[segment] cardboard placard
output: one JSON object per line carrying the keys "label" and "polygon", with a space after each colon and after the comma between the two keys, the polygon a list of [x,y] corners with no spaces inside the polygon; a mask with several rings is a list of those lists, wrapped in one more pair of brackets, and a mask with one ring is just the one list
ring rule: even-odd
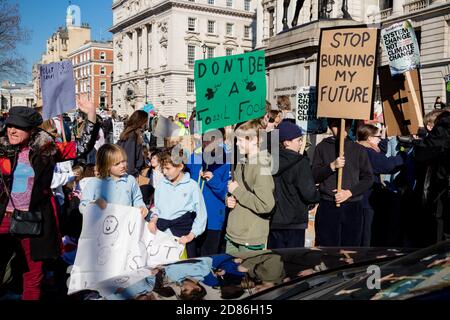
{"label": "cardboard placard", "polygon": [[[416,114],[410,89],[407,83],[406,77],[402,74],[392,77],[389,66],[383,66],[378,68],[379,76],[380,88],[385,124],[388,127],[387,132],[388,136],[416,134],[419,128],[423,126]],[[420,73],[418,68],[410,72],[418,100],[423,114],[424,110],[420,79]]]}
{"label": "cardboard placard", "polygon": [[377,51],[379,36],[379,30],[375,28],[370,28],[359,26],[321,29],[317,84],[317,101],[318,105],[317,117],[324,117],[367,120],[371,118],[371,111],[374,99],[374,91],[376,71]]}
{"label": "cardboard placard", "polygon": [[64,60],[64,61],[41,65],[40,68],[40,83],[42,92],[43,108],[42,116],[44,120],[60,115],[75,108],[76,108],[75,93],[75,83],[73,73],[73,68],[71,60]]}
{"label": "cardboard placard", "polygon": [[202,60],[196,60],[195,65],[196,113],[197,121],[201,121],[201,134],[211,129],[216,129],[264,116],[265,112],[266,87],[265,62],[264,51],[254,51],[249,53]]}

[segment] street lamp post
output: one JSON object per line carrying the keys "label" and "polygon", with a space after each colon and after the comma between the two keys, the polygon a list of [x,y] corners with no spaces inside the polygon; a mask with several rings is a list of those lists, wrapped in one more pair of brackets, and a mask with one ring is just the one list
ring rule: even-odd
{"label": "street lamp post", "polygon": [[206,56],[206,52],[208,47],[205,43],[202,45],[203,53],[203,58],[204,60]]}
{"label": "street lamp post", "polygon": [[148,102],[148,77],[147,79],[148,75],[148,71],[146,69],[145,74],[145,104],[149,103]]}

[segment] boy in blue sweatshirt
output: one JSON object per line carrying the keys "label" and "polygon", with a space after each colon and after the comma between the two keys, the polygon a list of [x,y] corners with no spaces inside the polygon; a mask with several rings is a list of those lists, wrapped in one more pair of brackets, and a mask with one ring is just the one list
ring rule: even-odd
{"label": "boy in blue sweatshirt", "polygon": [[227,192],[227,185],[230,178],[231,165],[226,162],[226,152],[223,142],[223,138],[225,133],[223,129],[219,129],[207,133],[203,138],[202,149],[197,149],[191,154],[189,162],[187,166],[193,180],[197,181],[202,191],[206,207],[208,219],[206,232],[198,239],[197,245],[201,256],[217,254],[219,250],[226,213],[225,199]]}
{"label": "boy in blue sweatshirt", "polygon": [[194,239],[199,236],[204,232],[206,226],[207,218],[205,203],[200,189],[196,182],[190,178],[190,174],[184,172],[185,166],[183,162],[180,163],[171,157],[171,151],[161,154],[161,164],[165,178],[158,186],[155,192],[155,206],[150,216],[149,229],[152,233],[156,233],[157,229],[180,238],[178,243],[185,244],[188,258],[196,257],[196,249]]}

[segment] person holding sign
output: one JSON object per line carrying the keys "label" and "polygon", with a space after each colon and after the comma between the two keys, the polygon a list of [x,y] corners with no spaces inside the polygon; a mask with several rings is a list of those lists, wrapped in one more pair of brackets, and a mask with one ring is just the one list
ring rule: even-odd
{"label": "person holding sign", "polygon": [[196,181],[192,180],[189,173],[185,172],[185,164],[181,161],[175,161],[180,159],[172,159],[171,152],[167,151],[161,155],[161,164],[165,178],[158,186],[155,191],[155,206],[152,210],[148,227],[151,233],[156,234],[157,229],[180,238],[178,243],[186,245],[187,258],[196,257],[196,248],[194,239],[199,236],[205,231],[207,220],[207,214],[204,199],[201,191]]}
{"label": "person holding sign", "polygon": [[[79,108],[85,112],[88,117],[80,139],[68,142],[56,142],[48,133],[37,127],[43,123],[42,116],[33,108],[21,106],[11,108],[5,122],[6,126],[6,132],[2,133],[0,145],[0,245],[3,249],[10,242],[18,245],[26,259],[27,269],[23,276],[23,300],[39,300],[41,296],[41,284],[43,277],[43,260],[57,259],[60,255],[60,247],[61,239],[59,235],[55,201],[50,188],[52,180],[55,164],[85,155],[94,147],[95,141],[100,125],[96,118],[95,107],[92,102],[83,99],[78,101]],[[41,213],[41,225],[40,234],[15,236],[11,235],[10,224],[14,216],[13,212],[24,214],[30,212]],[[0,257],[0,261],[4,261],[4,257]]]}
{"label": "person holding sign", "polygon": [[127,174],[127,156],[124,150],[119,146],[111,144],[104,144],[98,151],[96,159],[96,167],[99,176],[91,180],[83,190],[79,208],[81,213],[84,214],[89,203],[94,201],[103,211],[109,203],[139,208],[144,219],[147,215],[148,211],[142,198],[142,194],[136,179],[132,176]]}
{"label": "person holding sign", "polygon": [[[315,220],[316,246],[360,246],[363,227],[363,216],[362,203],[363,195],[373,184],[373,175],[371,165],[364,147],[346,138],[344,145],[344,151],[345,157],[338,157],[339,134],[340,120],[329,118],[329,127],[334,136],[325,139],[316,146],[312,167],[315,182],[319,184],[321,198]],[[342,190],[337,193],[337,172],[338,168],[343,168]],[[351,122],[346,120],[345,130],[342,134],[346,136]]]}

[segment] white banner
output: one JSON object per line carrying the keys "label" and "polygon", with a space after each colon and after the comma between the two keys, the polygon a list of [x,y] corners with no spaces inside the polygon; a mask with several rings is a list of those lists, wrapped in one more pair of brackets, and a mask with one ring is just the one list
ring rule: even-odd
{"label": "white banner", "polygon": [[139,209],[125,206],[109,204],[105,210],[101,210],[96,204],[89,204],[83,217],[83,226],[78,245],[77,253],[70,277],[68,294],[85,289],[92,289],[95,284],[106,279],[118,276],[124,273],[146,267],[151,267],[156,265],[178,261],[184,249],[184,245],[178,243],[177,238],[159,231],[154,235],[150,233],[147,227],[147,223],[143,220]]}

